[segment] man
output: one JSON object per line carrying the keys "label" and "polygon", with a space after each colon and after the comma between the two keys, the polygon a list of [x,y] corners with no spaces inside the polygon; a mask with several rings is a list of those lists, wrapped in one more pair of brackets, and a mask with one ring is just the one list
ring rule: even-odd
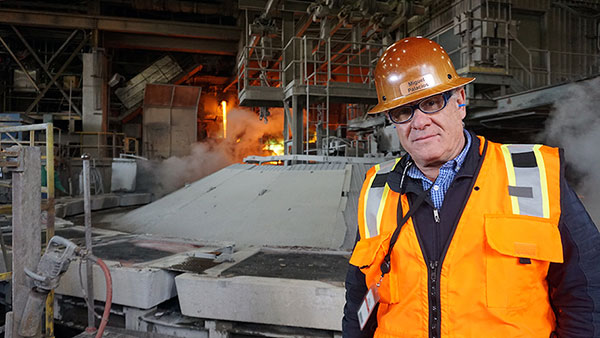
{"label": "man", "polygon": [[385,113],[396,128],[401,144],[408,154],[401,159],[377,165],[369,170],[359,200],[359,235],[350,262],[346,283],[346,303],[343,322],[343,337],[593,337],[600,336],[600,265],[596,261],[600,256],[600,234],[575,194],[565,181],[562,154],[558,149],[540,145],[503,145],[492,142],[464,130],[462,121],[466,115],[464,86],[475,79],[459,77],[444,49],[429,39],[411,37],[399,41],[389,47],[381,57],[375,71],[376,88],[379,102],[369,113]]}

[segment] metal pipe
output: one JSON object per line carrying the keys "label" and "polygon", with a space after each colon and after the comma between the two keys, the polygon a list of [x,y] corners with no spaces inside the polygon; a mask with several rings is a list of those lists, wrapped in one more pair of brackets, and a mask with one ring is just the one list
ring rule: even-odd
{"label": "metal pipe", "polygon": [[308,155],[309,153],[309,122],[310,114],[309,116],[310,104],[310,81],[308,77],[308,57],[307,48],[308,48],[306,35],[303,37],[304,59],[305,82],[306,98],[306,108],[305,106],[306,112],[306,147],[305,154]]}
{"label": "metal pipe", "polygon": [[39,88],[34,80],[33,80],[24,66],[12,51],[7,44],[4,39],[0,36],[0,43],[5,47],[8,52],[18,65],[32,84],[38,93],[39,91],[40,93],[40,88]]}
{"label": "metal pipe", "polygon": [[52,123],[44,123],[40,124],[28,125],[16,126],[12,126],[0,127],[0,133],[18,132],[36,130],[44,130],[51,129],[52,127]]}
{"label": "metal pipe", "polygon": [[[92,255],[92,245],[91,222],[91,207],[90,184],[90,167],[89,165],[90,155],[86,153],[81,155],[82,161],[83,179],[82,181],[84,197],[84,208],[85,236],[86,250],[88,255]],[[94,308],[93,274],[93,264],[89,259],[86,263],[86,277],[87,286],[86,291],[88,300],[87,304],[88,312],[88,329],[95,327]]]}

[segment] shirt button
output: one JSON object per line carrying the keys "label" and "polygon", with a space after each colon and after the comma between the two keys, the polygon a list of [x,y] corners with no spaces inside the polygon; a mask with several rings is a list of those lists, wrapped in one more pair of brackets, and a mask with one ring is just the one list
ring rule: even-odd
{"label": "shirt button", "polygon": [[437,191],[439,190],[439,186],[438,185],[434,185],[433,188],[436,192]]}

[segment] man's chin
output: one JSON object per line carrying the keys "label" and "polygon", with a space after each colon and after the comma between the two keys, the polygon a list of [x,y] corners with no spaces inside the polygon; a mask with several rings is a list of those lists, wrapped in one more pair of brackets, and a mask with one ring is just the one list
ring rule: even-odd
{"label": "man's chin", "polygon": [[433,153],[427,154],[427,153],[424,149],[420,149],[415,152],[419,155],[415,156],[411,155],[412,159],[415,161],[418,166],[425,166],[427,167],[434,166],[440,163],[444,164],[443,163],[441,154]]}

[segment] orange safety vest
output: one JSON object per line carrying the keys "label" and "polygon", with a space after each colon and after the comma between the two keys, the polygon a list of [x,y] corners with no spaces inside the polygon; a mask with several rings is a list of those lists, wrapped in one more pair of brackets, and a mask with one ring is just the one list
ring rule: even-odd
{"label": "orange safety vest", "polygon": [[[562,243],[558,226],[560,214],[560,158],[558,149],[540,145],[505,145],[489,142],[480,137],[480,154],[485,156],[446,253],[437,267],[430,267],[424,260],[412,220],[404,224],[391,255],[391,271],[383,278],[379,291],[381,299],[377,316],[378,326],[374,337],[434,337],[430,321],[429,311],[438,311],[441,337],[548,337],[555,328],[555,317],[550,305],[546,278],[550,262],[563,263]],[[350,263],[360,268],[365,273],[367,286],[372,286],[381,279],[380,265],[389,247],[390,238],[397,225],[397,207],[400,198],[404,215],[410,209],[407,197],[391,190],[387,184],[383,187],[371,187],[376,176],[391,171],[398,160],[373,167],[369,170],[360,196],[358,213],[360,240],[355,247]],[[429,304],[432,287],[437,291],[437,304]]]}

